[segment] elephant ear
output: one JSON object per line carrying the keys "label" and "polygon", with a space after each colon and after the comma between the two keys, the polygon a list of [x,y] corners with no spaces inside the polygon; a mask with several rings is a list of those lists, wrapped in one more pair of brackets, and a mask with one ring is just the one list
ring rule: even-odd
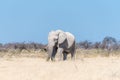
{"label": "elephant ear", "polygon": [[59,35],[58,40],[58,44],[60,44],[64,42],[67,38],[66,34],[64,33],[66,32],[60,32]]}

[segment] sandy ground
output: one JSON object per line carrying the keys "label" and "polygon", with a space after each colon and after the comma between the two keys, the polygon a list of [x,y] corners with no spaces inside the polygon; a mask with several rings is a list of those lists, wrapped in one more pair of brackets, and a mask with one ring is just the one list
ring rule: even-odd
{"label": "sandy ground", "polygon": [[114,57],[104,58],[99,57],[95,58],[88,58],[80,59],[73,61],[69,60],[65,61],[61,61],[51,62],[52,61],[46,62],[45,59],[37,58],[1,58],[0,61],[0,80],[120,80],[120,58]]}

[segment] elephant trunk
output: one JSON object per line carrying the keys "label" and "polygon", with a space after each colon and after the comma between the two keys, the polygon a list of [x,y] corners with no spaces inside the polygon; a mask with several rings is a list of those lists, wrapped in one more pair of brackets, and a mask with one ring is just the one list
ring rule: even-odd
{"label": "elephant trunk", "polygon": [[53,59],[55,55],[54,56],[55,48],[53,47],[48,47],[48,56],[47,61],[49,61],[51,57],[52,62],[53,60],[55,59]]}
{"label": "elephant trunk", "polygon": [[51,60],[50,59],[50,57],[53,62],[55,60],[55,56],[57,52],[57,49],[59,49],[55,46],[51,47],[48,47],[48,56],[47,61]]}
{"label": "elephant trunk", "polygon": [[51,60],[49,59],[52,58],[53,51],[53,47],[48,47],[48,54],[47,61]]}

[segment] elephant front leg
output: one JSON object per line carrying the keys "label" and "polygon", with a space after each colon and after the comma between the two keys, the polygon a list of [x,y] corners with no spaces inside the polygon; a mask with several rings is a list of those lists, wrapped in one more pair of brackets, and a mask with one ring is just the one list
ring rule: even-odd
{"label": "elephant front leg", "polygon": [[62,59],[63,48],[58,48],[58,53],[60,56],[59,57],[59,61],[63,60]]}

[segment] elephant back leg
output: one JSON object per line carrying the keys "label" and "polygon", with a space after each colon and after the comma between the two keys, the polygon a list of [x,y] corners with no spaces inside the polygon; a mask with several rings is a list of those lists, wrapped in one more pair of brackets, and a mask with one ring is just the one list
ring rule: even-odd
{"label": "elephant back leg", "polygon": [[63,60],[66,60],[67,58],[67,53],[63,53]]}
{"label": "elephant back leg", "polygon": [[74,47],[71,51],[71,59],[74,60],[75,60],[75,49]]}
{"label": "elephant back leg", "polygon": [[75,60],[75,53],[73,52],[71,52],[71,59],[74,60]]}

